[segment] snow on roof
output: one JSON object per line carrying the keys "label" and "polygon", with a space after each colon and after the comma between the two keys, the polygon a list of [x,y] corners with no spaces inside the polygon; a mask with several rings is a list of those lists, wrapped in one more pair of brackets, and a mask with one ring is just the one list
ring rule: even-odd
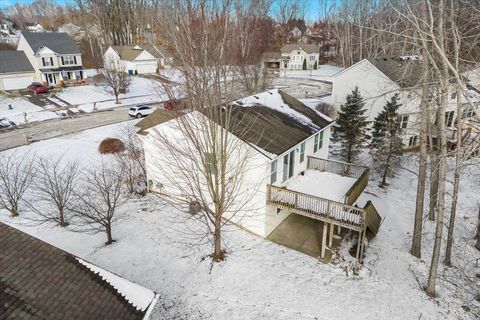
{"label": "snow on roof", "polygon": [[[313,119],[289,106],[283,99],[278,89],[274,89],[269,91],[264,92],[251,96],[237,100],[234,103],[239,106],[248,107],[253,107],[259,105],[270,108],[276,111],[284,114],[312,128],[318,130],[322,128],[312,120]],[[320,116],[325,119],[326,116],[316,111],[315,112]]]}
{"label": "snow on roof", "polygon": [[84,265],[93,272],[96,273],[112,286],[130,302],[137,310],[146,311],[156,296],[154,292],[128,280],[103,269],[97,266],[87,262],[77,257],[77,259],[80,263]]}

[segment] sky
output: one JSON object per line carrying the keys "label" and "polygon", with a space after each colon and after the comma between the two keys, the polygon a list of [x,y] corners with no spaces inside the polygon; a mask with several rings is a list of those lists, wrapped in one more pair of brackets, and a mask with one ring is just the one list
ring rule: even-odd
{"label": "sky", "polygon": [[[305,0],[307,4],[306,16],[306,20],[311,21],[313,21],[317,19],[319,15],[319,0]],[[27,4],[32,2],[32,0],[0,0],[0,9],[10,5],[12,5],[16,3]],[[56,0],[57,3],[62,4],[63,4],[69,1],[67,0]]]}

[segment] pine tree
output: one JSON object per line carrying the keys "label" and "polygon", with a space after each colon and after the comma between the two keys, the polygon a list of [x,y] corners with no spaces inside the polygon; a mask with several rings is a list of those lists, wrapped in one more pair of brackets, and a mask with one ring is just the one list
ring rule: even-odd
{"label": "pine tree", "polygon": [[365,103],[358,90],[357,86],[351,94],[347,95],[345,104],[341,106],[333,133],[333,140],[341,143],[341,150],[342,156],[346,162],[351,162],[353,158],[358,152],[358,148],[362,146],[370,138],[367,134],[367,125],[368,123],[365,109],[364,108]]}
{"label": "pine tree", "polygon": [[307,63],[306,58],[304,58],[303,63],[303,67],[302,68],[303,70],[307,70]]}
{"label": "pine tree", "polygon": [[318,69],[318,64],[316,60],[313,66],[313,69],[316,70]]}
{"label": "pine tree", "polygon": [[387,103],[375,119],[373,125],[372,140],[370,146],[371,152],[374,162],[374,166],[381,175],[382,179],[379,186],[383,188],[383,187],[387,186],[387,177],[393,177],[395,173],[395,170],[400,161],[402,153],[402,141],[399,136],[401,131],[398,119],[398,109],[402,105],[398,103],[398,94],[395,94]]}

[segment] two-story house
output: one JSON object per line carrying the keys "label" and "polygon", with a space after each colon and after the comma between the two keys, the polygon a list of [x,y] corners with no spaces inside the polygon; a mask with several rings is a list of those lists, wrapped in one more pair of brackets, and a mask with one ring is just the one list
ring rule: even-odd
{"label": "two-story house", "polygon": [[41,82],[45,83],[50,86],[54,86],[64,84],[84,82],[87,78],[83,68],[81,54],[80,50],[67,33],[55,33],[22,33],[18,43],[17,50],[25,52],[27,57],[35,71],[35,80]]}
{"label": "two-story house", "polygon": [[282,62],[280,66],[281,69],[300,70],[304,69],[304,66],[308,70],[316,69],[319,65],[320,47],[315,44],[286,44],[281,49]]}
{"label": "two-story house", "polygon": [[[337,109],[346,102],[346,97],[357,87],[364,100],[367,111],[368,120],[372,122],[394,94],[398,93],[402,105],[399,109],[399,119],[402,132],[403,142],[406,147],[415,147],[419,142],[420,102],[422,77],[420,56],[405,56],[403,57],[381,57],[369,60],[364,59],[338,73],[333,76],[332,103]],[[463,119],[474,116],[477,112],[480,101],[480,94],[472,90],[465,88],[474,104],[473,108],[464,97],[460,97],[463,107]],[[457,101],[453,86],[446,112],[446,127],[451,129],[455,124]],[[434,82],[431,86],[430,100],[435,100],[435,87]]]}
{"label": "two-story house", "polygon": [[[204,131],[184,133],[180,128],[182,123],[189,122],[194,131],[201,127],[201,121],[212,121],[218,125],[218,132],[228,131],[231,151],[227,155],[228,175],[236,174],[237,183],[230,192],[237,195],[230,200],[229,210],[223,218],[261,237],[268,238],[272,233],[280,232],[278,228],[282,223],[288,223],[290,215],[299,215],[307,219],[312,219],[319,223],[315,228],[315,239],[323,238],[317,252],[294,247],[300,251],[327,259],[336,248],[333,242],[334,225],[338,231],[342,228],[358,232],[360,242],[357,259],[361,260],[362,248],[366,230],[377,231],[381,219],[371,203],[360,203],[356,202],[368,182],[368,168],[327,159],[331,129],[333,120],[315,110],[308,107],[298,100],[279,90],[275,89],[233,101],[219,110],[223,116],[213,117],[212,113],[202,110],[185,113],[175,113],[169,110],[159,109],[137,124],[145,152],[147,179],[150,190],[173,199],[191,198],[184,192],[192,188],[187,176],[195,176],[195,185],[208,186],[203,170],[186,174],[175,165],[179,163],[181,168],[194,168],[201,158],[215,157],[203,148],[196,150],[189,141],[188,135],[203,137]],[[304,242],[301,227],[296,234],[285,235],[287,238]],[[231,119],[232,125],[224,125],[223,117]],[[173,144],[178,152],[178,158],[171,154]],[[164,145],[158,143],[168,140]],[[224,114],[228,107],[228,115]],[[321,232],[320,238],[316,232]]]}

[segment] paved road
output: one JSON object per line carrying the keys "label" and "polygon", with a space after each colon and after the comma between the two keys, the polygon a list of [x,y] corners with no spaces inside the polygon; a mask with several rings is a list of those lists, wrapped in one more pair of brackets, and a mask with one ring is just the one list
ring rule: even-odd
{"label": "paved road", "polygon": [[0,132],[0,151],[20,146],[25,145],[28,139],[29,143],[60,136],[66,134],[106,125],[126,121],[134,118],[129,117],[127,112],[128,106],[118,107],[111,110],[84,114],[74,118],[58,119],[54,119],[33,124],[25,127],[13,129],[5,132]]}

